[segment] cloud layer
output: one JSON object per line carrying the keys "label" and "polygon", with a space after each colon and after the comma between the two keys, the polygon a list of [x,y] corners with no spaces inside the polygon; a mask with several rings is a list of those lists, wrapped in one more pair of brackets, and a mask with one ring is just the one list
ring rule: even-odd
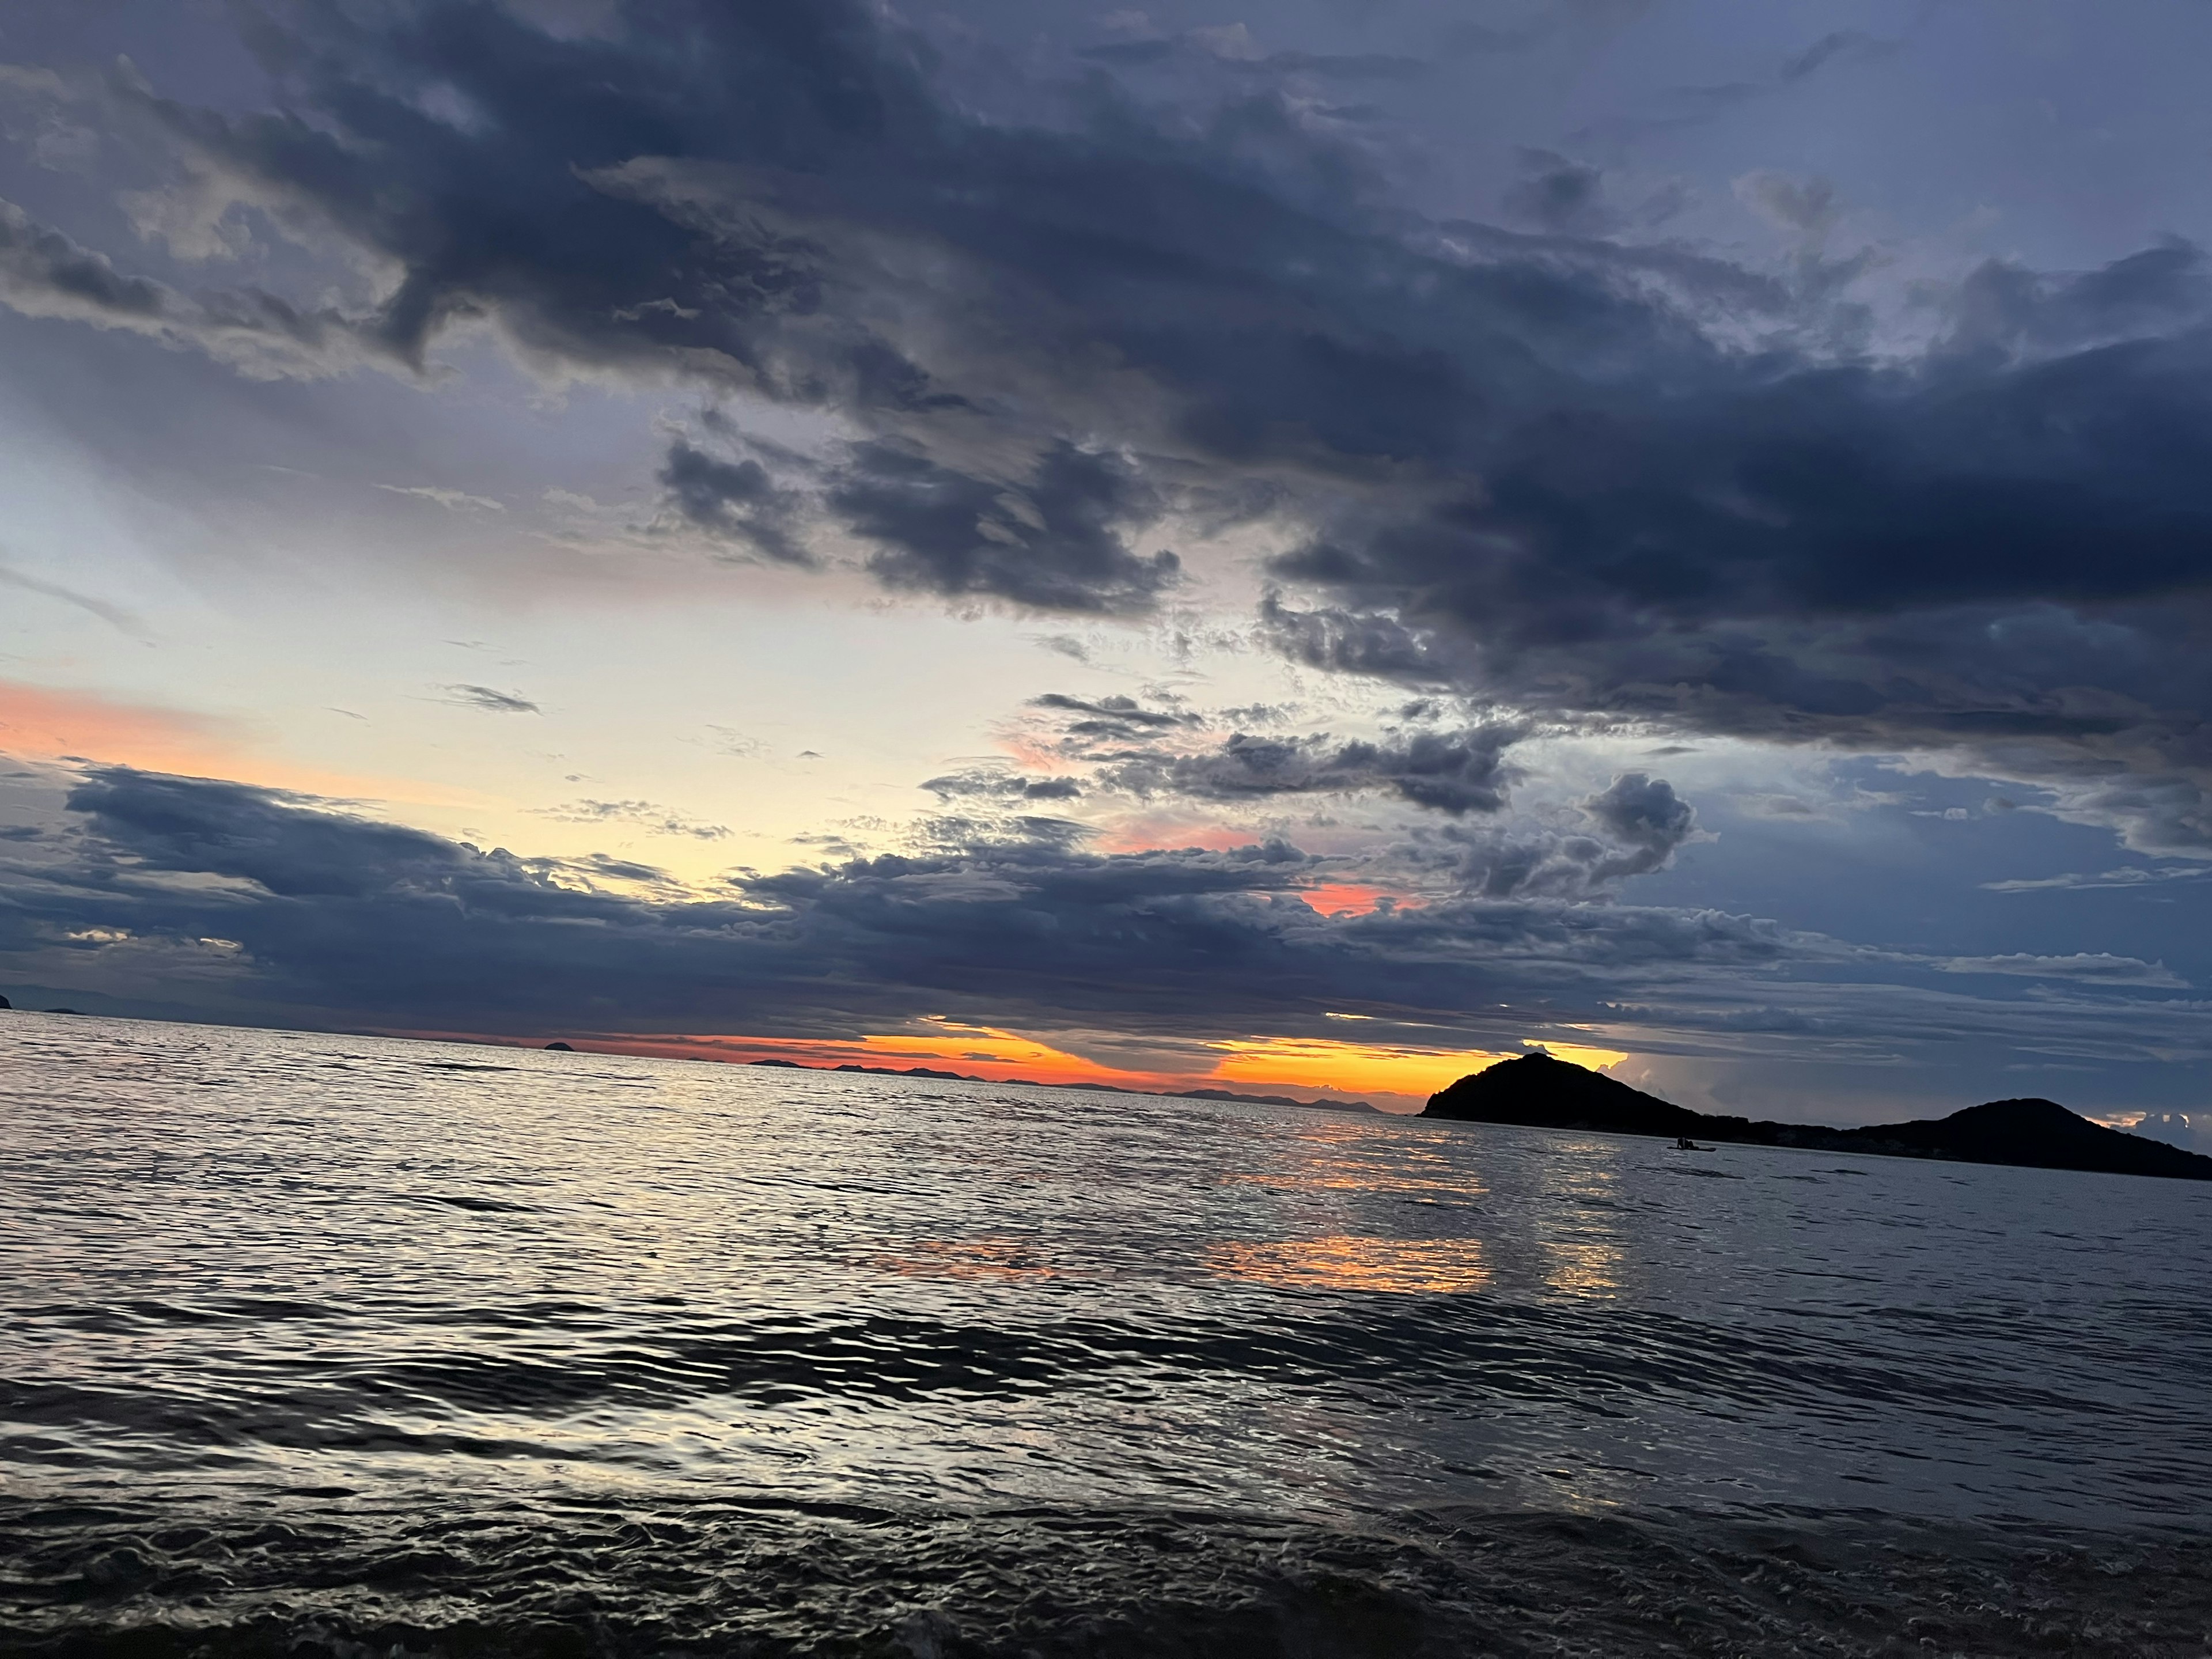
{"label": "cloud layer", "polygon": [[[1688,830],[1688,811],[1662,784],[1627,776],[1584,805],[1591,827],[1625,837],[1602,855],[1595,836],[1553,855],[1583,866],[1580,881],[1519,881],[1415,906],[1324,915],[1299,896],[1336,878],[1338,865],[1284,843],[1102,855],[1051,818],[986,825],[946,818],[927,848],[738,878],[716,891],[687,891],[650,866],[610,858],[536,859],[480,849],[301,796],[234,784],[102,768],[73,787],[56,819],[0,847],[10,902],[0,913],[0,958],[15,975],[134,1007],[289,1021],[534,1036],[571,1030],[840,1037],[905,1029],[925,1016],[1198,1054],[1225,1032],[1343,1040],[1350,1014],[1431,1047],[1508,1048],[1524,1038],[1638,1026],[1648,1054],[1807,1054],[1869,1065],[1975,1042],[2066,1058],[2135,1058],[2149,1042],[2173,1059],[2204,1058],[2202,1001],[2144,995],[2183,988],[2162,966],[2108,955],[1939,958],[1871,951],[1738,915],[1591,900],[1595,862],[1647,863]],[[1966,975],[2020,985],[2002,1001],[1940,988]]]}
{"label": "cloud layer", "polygon": [[[1929,302],[1937,326],[1884,343],[1810,265],[1795,281],[1613,235],[1589,164],[1540,155],[1521,207],[1540,234],[1419,218],[1395,206],[1372,157],[1287,94],[1288,77],[1413,73],[1413,65],[1282,61],[1218,30],[1092,52],[1089,80],[1036,90],[1053,118],[996,121],[951,100],[923,41],[857,5],[628,0],[592,31],[559,34],[481,0],[349,8],[296,0],[249,33],[289,112],[216,113],[120,80],[106,105],[160,131],[205,226],[259,213],[380,276],[351,305],[235,289],[187,296],[9,209],[0,214],[0,298],[18,308],[197,345],[252,374],[427,373],[441,340],[487,325],[547,373],[626,376],[830,413],[850,435],[774,465],[727,426],[672,440],[660,477],[673,520],[771,562],[818,563],[826,536],[893,589],[1046,610],[1131,613],[1157,604],[1184,571],[1164,527],[1256,519],[1291,532],[1269,635],[1310,662],[1435,683],[1571,715],[1631,716],[1760,738],[1960,751],[1990,770],[2047,781],[2145,848],[2205,851],[2212,643],[2212,276],[2199,249],[2177,240],[2073,275],[1991,263]],[[1202,118],[1151,112],[1103,71],[1189,53],[1235,71]],[[1804,229],[1815,189],[1774,175],[1752,192]],[[1812,67],[1891,44],[1836,33],[1791,60]]]}

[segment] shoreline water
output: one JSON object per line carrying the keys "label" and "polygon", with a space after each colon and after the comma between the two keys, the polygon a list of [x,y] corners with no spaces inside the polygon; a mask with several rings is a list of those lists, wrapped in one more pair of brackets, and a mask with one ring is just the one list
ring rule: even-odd
{"label": "shoreline water", "polygon": [[918,1655],[1562,1653],[2036,1650],[2043,1630],[2087,1653],[2200,1652],[2212,1492],[2212,1204],[2192,1185],[2099,1177],[1735,1148],[1693,1160],[1647,1142],[1205,1102],[1164,1113],[1151,1100],[921,1079],[515,1052],[507,1064],[419,1042],[60,1020],[0,1025],[0,1557],[7,1652],[711,1652]]}

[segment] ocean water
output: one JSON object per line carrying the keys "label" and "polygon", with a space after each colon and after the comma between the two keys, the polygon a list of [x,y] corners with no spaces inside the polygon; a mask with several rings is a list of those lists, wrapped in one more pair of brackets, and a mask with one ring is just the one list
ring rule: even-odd
{"label": "ocean water", "polygon": [[690,1654],[967,1656],[2208,1652],[2212,1637],[2212,1186],[1730,1147],[1686,1155],[1658,1142],[1281,1109],[428,1043],[17,1014],[0,1016],[0,1642],[7,1653]]}

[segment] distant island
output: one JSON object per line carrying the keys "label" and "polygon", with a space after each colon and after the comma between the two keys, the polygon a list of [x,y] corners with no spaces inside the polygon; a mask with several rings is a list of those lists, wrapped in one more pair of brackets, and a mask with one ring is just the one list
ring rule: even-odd
{"label": "distant island", "polygon": [[1304,1109],[1356,1113],[1380,1113],[1380,1109],[1365,1102],[1308,1101],[1283,1096],[1242,1094],[1214,1088],[1177,1091],[1143,1091],[1094,1082],[1049,1083],[1021,1078],[994,1079],[946,1070],[922,1067],[897,1068],[846,1063],[832,1066],[811,1066],[784,1059],[762,1059],[746,1062],[754,1066],[920,1078],[927,1079],[1060,1088],[1170,1099],[1194,1099],[1296,1107]]}
{"label": "distant island", "polygon": [[1582,1066],[1540,1052],[1497,1064],[1460,1080],[1430,1097],[1422,1116],[1426,1118],[2014,1166],[2212,1180],[2212,1158],[2095,1124],[2055,1103],[2039,1098],[2002,1100],[1968,1108],[1945,1117],[1845,1130],[1702,1114],[1672,1103]]}

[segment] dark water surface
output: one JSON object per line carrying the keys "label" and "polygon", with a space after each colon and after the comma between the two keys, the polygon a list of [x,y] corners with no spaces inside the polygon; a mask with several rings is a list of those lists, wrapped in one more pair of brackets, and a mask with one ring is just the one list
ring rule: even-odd
{"label": "dark water surface", "polygon": [[1659,1142],[1064,1091],[16,1014],[0,1017],[0,1639],[13,1652],[1029,1654],[2207,1653],[2212,1644],[2212,1187],[1729,1146],[1684,1155]]}

